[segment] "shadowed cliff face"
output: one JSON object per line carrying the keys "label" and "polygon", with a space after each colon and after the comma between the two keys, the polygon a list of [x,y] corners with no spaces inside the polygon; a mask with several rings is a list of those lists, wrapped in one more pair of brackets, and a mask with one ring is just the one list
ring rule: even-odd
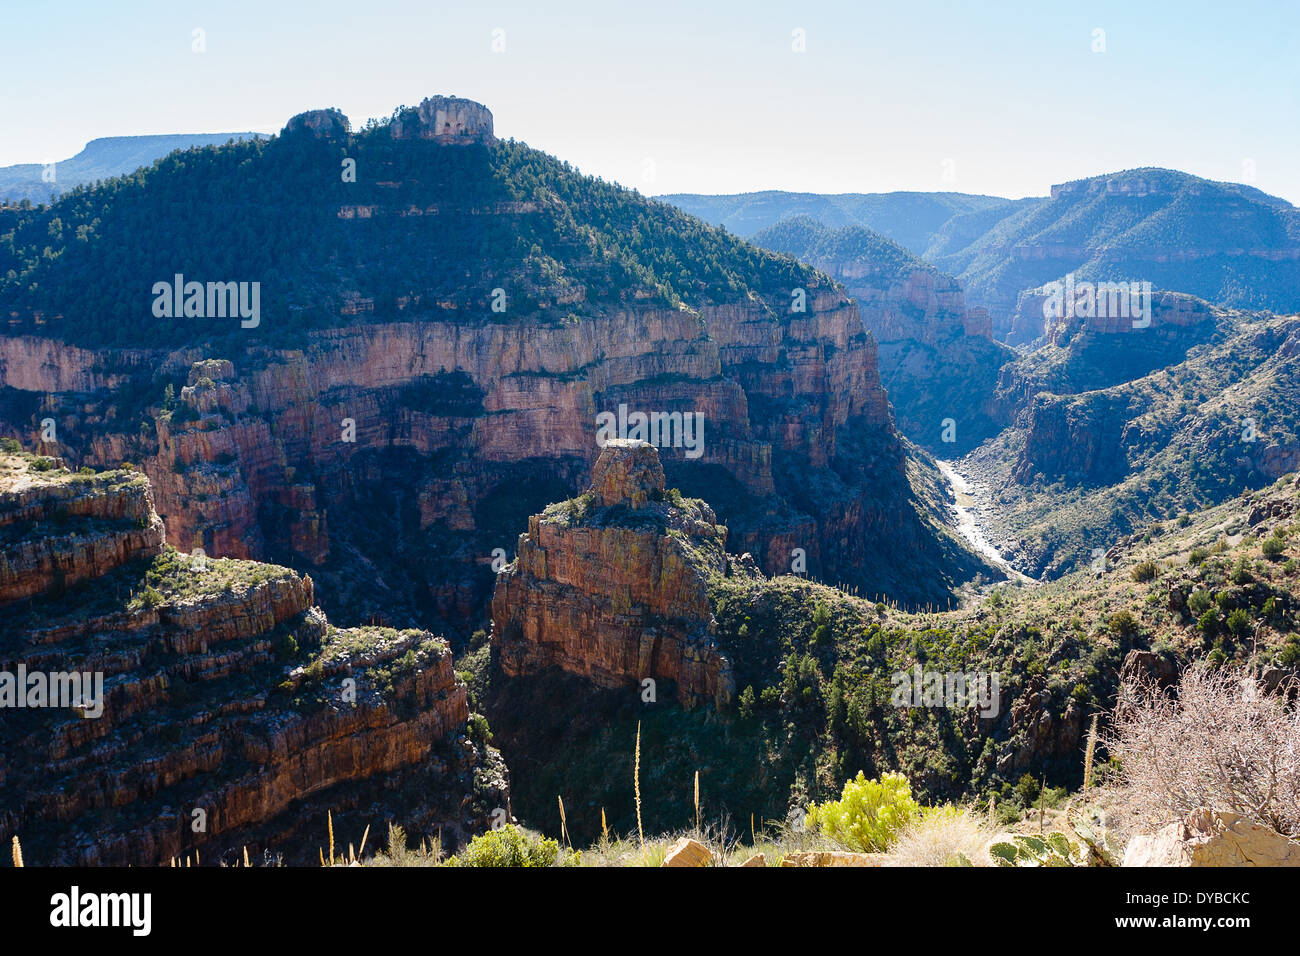
{"label": "shadowed cliff face", "polygon": [[[893,534],[915,543],[925,535],[903,477],[904,459],[879,382],[874,343],[864,335],[855,309],[833,293],[813,297],[806,313],[782,317],[758,306],[709,308],[700,313],[633,308],[576,325],[467,326],[447,321],[361,326],[316,333],[302,351],[260,350],[186,367],[196,350],[156,355],[157,364],[180,382],[172,407],[165,407],[157,378],[143,408],[130,408],[104,385],[112,368],[129,367],[130,354],[50,348],[42,339],[0,339],[0,374],[15,387],[52,392],[59,442],[41,446],[78,464],[138,463],[149,476],[171,543],[185,549],[202,546],[210,555],[276,559],[311,569],[338,590],[357,585],[353,551],[376,523],[388,525],[391,545],[441,569],[406,598],[411,622],[430,609],[449,620],[463,620],[484,604],[490,580],[479,567],[497,547],[510,549],[519,520],[550,500],[575,492],[591,464],[598,413],[619,411],[694,414],[703,419],[702,454],[695,460],[682,447],[662,449],[670,481],[691,494],[713,489],[742,549],[752,551],[768,571],[788,570],[794,548],[804,549],[811,572],[885,589],[871,565],[877,547]],[[46,374],[33,376],[33,352],[43,355]]]}
{"label": "shadowed cliff face", "polygon": [[[184,554],[165,548],[147,480],[136,472],[72,475],[49,459],[0,452],[0,704],[0,838],[20,833],[31,860],[47,864],[154,865],[198,850],[207,863],[247,846],[255,858],[267,846],[299,863],[315,859],[322,814],[365,807],[363,827],[398,779],[418,785],[384,811],[429,834],[444,826],[456,841],[483,824],[494,807],[507,805],[504,770],[496,754],[466,737],[467,691],[454,675],[448,644],[425,631],[334,627],[314,604],[314,582],[283,567]],[[54,695],[56,682],[80,674],[75,701]],[[42,682],[52,690],[31,696]]]}

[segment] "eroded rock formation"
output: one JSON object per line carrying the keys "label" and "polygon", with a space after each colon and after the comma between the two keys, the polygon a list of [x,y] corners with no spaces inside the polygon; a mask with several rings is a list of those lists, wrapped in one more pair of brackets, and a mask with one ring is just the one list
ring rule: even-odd
{"label": "eroded rock formation", "polygon": [[668,497],[657,450],[646,442],[613,440],[606,444],[593,470],[593,485],[585,496],[555,505],[529,519],[527,533],[520,535],[517,560],[498,575],[493,602],[492,642],[504,674],[514,677],[555,668],[586,677],[601,688],[638,688],[643,679],[671,682],[681,703],[689,707],[709,700],[725,706],[736,693],[731,662],[714,641],[708,584],[710,575],[728,573],[733,563],[724,550],[726,532],[705,502]]}

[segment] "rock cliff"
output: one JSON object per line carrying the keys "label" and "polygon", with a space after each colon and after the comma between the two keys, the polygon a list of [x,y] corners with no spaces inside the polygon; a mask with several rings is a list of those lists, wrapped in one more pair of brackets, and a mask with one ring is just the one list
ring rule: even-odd
{"label": "rock cliff", "polygon": [[755,235],[757,244],[798,257],[842,283],[858,304],[863,326],[879,344],[880,378],[890,394],[901,430],[914,441],[944,456],[971,447],[994,431],[987,404],[971,397],[991,394],[999,370],[1015,353],[992,340],[988,310],[968,307],[960,284],[876,233],[856,225],[832,231],[804,215],[787,220]]}
{"label": "rock cliff", "polygon": [[[355,810],[370,824],[392,818],[428,833],[443,827],[449,840],[462,839],[508,800],[500,757],[466,735],[467,691],[454,675],[448,645],[426,631],[333,627],[315,605],[313,581],[285,568],[177,552],[164,546],[147,479],[134,472],[73,475],[49,459],[3,452],[0,458],[0,674],[12,677],[18,693],[61,674],[91,674],[79,701],[8,697],[0,737],[0,839],[20,834],[30,859],[48,864],[151,865],[197,851],[210,863],[247,845],[256,857],[264,847],[299,861],[315,859],[322,813]],[[404,781],[420,794],[400,795]]]}
{"label": "rock cliff", "polygon": [[726,531],[707,504],[667,493],[657,450],[645,442],[614,439],[606,444],[594,468],[591,489],[583,496],[553,506],[528,520],[528,531],[519,538],[518,559],[498,574],[492,606],[492,642],[503,672],[512,678],[554,668],[582,676],[603,688],[636,688],[647,678],[674,688],[678,701],[689,708],[708,700],[725,707],[736,693],[731,662],[712,638],[709,578],[715,574],[753,574],[724,552]]}
{"label": "rock cliff", "polygon": [[423,139],[452,144],[465,144],[473,142],[490,143],[494,141],[492,113],[485,106],[470,100],[456,97],[434,96],[424,100],[414,109],[400,111],[394,121],[392,131],[394,139]]}

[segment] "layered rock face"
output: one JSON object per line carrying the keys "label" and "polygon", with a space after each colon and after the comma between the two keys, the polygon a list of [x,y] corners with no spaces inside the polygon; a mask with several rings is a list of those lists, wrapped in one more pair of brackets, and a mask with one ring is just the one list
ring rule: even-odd
{"label": "layered rock face", "polygon": [[[619,410],[694,413],[704,418],[702,456],[692,461],[683,447],[662,449],[673,483],[691,492],[708,488],[720,472],[736,483],[737,493],[770,506],[731,518],[739,546],[754,553],[768,571],[788,570],[791,548],[804,547],[812,570],[846,581],[859,576],[873,535],[915,534],[899,508],[877,510],[862,499],[889,485],[901,488],[904,462],[879,376],[876,344],[863,330],[856,308],[835,291],[811,295],[807,313],[777,317],[761,305],[709,307],[698,313],[631,307],[573,326],[524,321],[509,325],[432,321],[346,327],[311,334],[305,351],[259,349],[244,356],[197,360],[195,349],[155,355],[155,365],[186,377],[173,409],[147,412],[153,424],[126,426],[111,394],[99,389],[123,363],[116,352],[69,350],[34,367],[23,360],[40,344],[24,338],[0,338],[0,370],[6,385],[54,393],[60,440],[40,450],[102,467],[136,461],[149,477],[172,544],[185,550],[201,546],[209,555],[290,560],[313,567],[329,559],[332,547],[330,512],[350,505],[358,487],[370,483],[372,455],[401,448],[442,464],[417,474],[400,491],[419,503],[418,528],[461,537],[465,581],[475,560],[510,541],[486,536],[478,503],[503,492],[524,493],[509,470],[522,460],[578,489],[575,479],[592,463],[597,414]],[[848,440],[862,483],[825,480]],[[784,502],[807,500],[814,487],[818,496],[794,513]]]}
{"label": "layered rock face", "polygon": [[346,116],[337,109],[323,109],[307,111],[296,115],[289,120],[283,131],[286,135],[304,133],[318,139],[338,139],[346,136],[349,128],[349,122]]}
{"label": "layered rock face", "polygon": [[[481,622],[491,596],[490,555],[510,546],[525,517],[586,487],[600,414],[692,416],[704,422],[699,447],[660,442],[668,483],[692,495],[707,493],[732,531],[730,542],[771,572],[788,571],[797,550],[813,575],[914,601],[947,597],[948,566],[897,581],[885,556],[900,547],[946,563],[943,545],[908,484],[905,454],[881,379],[877,342],[844,290],[813,270],[754,250],[656,203],[582,177],[541,153],[492,139],[491,113],[470,101],[435,96],[380,127],[348,135],[342,114],[318,110],[293,118],[284,135],[247,161],[271,177],[295,162],[312,171],[314,188],[276,211],[310,223],[312,265],[268,266],[260,326],[225,335],[234,326],[150,316],[158,337],[120,336],[124,322],[98,332],[34,316],[34,303],[15,303],[27,336],[0,336],[0,413],[0,433],[78,466],[135,464],[149,476],[170,543],[216,556],[273,560],[311,571],[337,616],[412,625],[438,621],[469,631]],[[953,307],[951,290],[915,275],[891,290],[882,324],[910,321],[911,311]],[[228,170],[160,170],[159,188],[225,188]],[[197,214],[177,224],[178,243],[207,243],[211,225]],[[256,229],[228,252],[279,262]],[[61,326],[74,341],[131,342],[132,348],[79,349],[48,340]],[[360,158],[355,182],[339,181],[338,137]],[[57,441],[42,441],[45,417],[57,423]],[[186,343],[174,349],[136,347],[151,341]],[[325,261],[330,275],[306,275]]]}
{"label": "layered rock face", "polygon": [[[315,605],[312,580],[281,567],[183,554],[164,548],[147,481],[136,473],[73,475],[29,456],[2,454],[0,458],[0,565],[6,582],[0,607],[0,807],[0,839],[19,834],[31,860],[47,864],[151,865],[198,850],[207,862],[248,845],[256,857],[262,847],[302,862],[315,857],[320,833],[310,832],[325,809],[399,814],[427,833],[445,825],[453,841],[482,825],[494,806],[508,806],[500,757],[465,738],[468,691],[455,677],[447,644],[425,631],[332,627]],[[30,687],[83,673],[76,700],[31,694]],[[384,798],[405,780],[424,795],[385,812]]]}
{"label": "layered rock face", "polygon": [[128,472],[70,476],[49,458],[41,461],[52,466],[47,470],[33,471],[19,458],[6,458],[0,478],[0,536],[4,560],[0,564],[0,604],[66,589],[94,579],[130,561],[155,556],[162,548],[163,524],[153,509],[149,486],[144,476]]}
{"label": "layered rock face", "polygon": [[[725,706],[736,692],[732,664],[712,638],[708,576],[726,572],[731,561],[724,549],[726,531],[703,501],[667,499],[657,449],[645,442],[613,440],[606,444],[593,470],[593,485],[587,494],[530,517],[526,534],[520,535],[517,560],[498,575],[492,606],[492,643],[504,674],[514,677],[556,668],[585,677],[600,687],[639,689],[643,679],[672,682],[679,702],[688,707],[709,701]],[[738,567],[735,573],[753,573]]]}

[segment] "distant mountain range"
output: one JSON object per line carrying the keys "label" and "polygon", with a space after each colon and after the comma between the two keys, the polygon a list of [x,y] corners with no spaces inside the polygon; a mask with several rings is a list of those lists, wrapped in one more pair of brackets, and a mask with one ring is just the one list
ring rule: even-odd
{"label": "distant mountain range", "polygon": [[91,140],[76,156],[52,164],[52,171],[39,162],[0,167],[0,201],[17,202],[26,199],[34,203],[48,203],[58,194],[79,185],[127,174],[142,166],[148,166],[174,150],[223,144],[231,140],[265,138],[264,134],[250,132],[173,134],[107,137]]}
{"label": "distant mountain range", "polygon": [[1020,293],[1074,272],[1081,280],[1149,280],[1156,289],[1189,293],[1219,306],[1289,312],[1300,310],[1300,211],[1285,201],[1245,185],[1215,182],[1173,170],[1143,168],[1056,185],[1049,197],[1014,200],[953,193],[819,194],[766,192],[727,196],[667,195],[659,198],[747,238],[788,218],[806,215],[835,230],[852,225],[871,229],[960,280],[969,304],[989,309],[996,337],[1009,334]]}

